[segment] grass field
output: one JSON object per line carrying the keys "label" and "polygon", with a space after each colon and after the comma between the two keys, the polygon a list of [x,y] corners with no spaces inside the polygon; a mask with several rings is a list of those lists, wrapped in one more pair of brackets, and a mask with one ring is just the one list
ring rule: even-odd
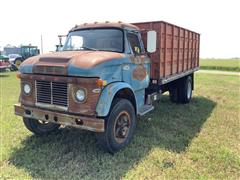
{"label": "grass field", "polygon": [[200,67],[201,69],[218,70],[231,71],[235,71],[240,72],[240,59],[201,59],[200,62]]}
{"label": "grass field", "polygon": [[20,117],[15,116],[13,112],[13,104],[18,101],[19,87],[19,82],[15,77],[15,73],[6,73],[0,74],[1,80],[1,118],[0,122],[1,130],[0,136],[1,142],[0,179],[72,179],[156,179],[213,179],[239,179],[240,175],[240,128],[239,117],[240,103],[239,76],[233,76],[214,75],[204,74],[196,74],[195,79],[195,87],[194,96],[190,104],[184,105],[171,104],[167,95],[164,95],[160,102],[155,105],[155,110],[146,116],[138,120],[137,130],[133,141],[127,148],[116,154],[114,156],[101,151],[97,144],[93,133],[72,128],[66,128],[57,133],[40,138],[27,131],[22,122]]}

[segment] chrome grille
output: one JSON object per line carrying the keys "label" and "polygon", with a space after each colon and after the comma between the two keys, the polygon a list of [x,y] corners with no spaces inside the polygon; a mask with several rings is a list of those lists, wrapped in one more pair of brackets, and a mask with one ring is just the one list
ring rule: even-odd
{"label": "chrome grille", "polygon": [[57,82],[41,81],[37,80],[36,83],[36,95],[37,103],[42,103],[55,105],[62,106],[68,106],[68,87],[67,83]]}

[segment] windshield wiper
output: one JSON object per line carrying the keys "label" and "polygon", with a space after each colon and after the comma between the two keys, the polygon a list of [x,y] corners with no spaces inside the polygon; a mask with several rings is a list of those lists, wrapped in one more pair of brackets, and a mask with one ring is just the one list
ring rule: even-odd
{"label": "windshield wiper", "polygon": [[98,50],[98,49],[93,48],[85,46],[80,47],[87,50],[99,51]]}

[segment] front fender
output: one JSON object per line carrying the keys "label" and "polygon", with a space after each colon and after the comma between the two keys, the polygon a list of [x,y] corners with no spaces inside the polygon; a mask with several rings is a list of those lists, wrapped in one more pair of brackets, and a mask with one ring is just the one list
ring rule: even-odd
{"label": "front fender", "polygon": [[[132,90],[132,92],[134,92],[129,84],[128,84],[124,82],[115,82],[106,86],[102,91],[100,96],[96,107],[96,111],[98,115],[99,116],[103,116],[101,117],[107,116],[110,110],[113,99],[117,92],[122,89],[128,88]],[[135,97],[134,97],[135,99],[137,98]]]}

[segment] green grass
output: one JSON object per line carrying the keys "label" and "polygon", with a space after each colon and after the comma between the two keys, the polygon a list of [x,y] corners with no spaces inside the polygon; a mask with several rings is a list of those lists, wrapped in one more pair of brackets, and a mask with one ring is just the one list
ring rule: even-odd
{"label": "green grass", "polygon": [[0,136],[1,140],[0,179],[96,179],[209,179],[239,179],[240,175],[240,128],[239,117],[240,103],[239,76],[233,76],[214,75],[206,74],[195,74],[195,87],[194,96],[190,104],[185,105],[171,104],[167,95],[164,95],[160,102],[155,105],[155,110],[151,113],[139,119],[135,136],[131,144],[125,149],[114,155],[115,156],[103,152],[98,146],[93,133],[72,128],[66,128],[57,133],[40,138],[27,131],[22,122],[20,117],[15,116],[13,110],[13,104],[18,101],[19,89],[19,82],[15,77],[15,73],[2,73],[1,75],[1,118],[0,122],[1,130]]}
{"label": "green grass", "polygon": [[200,62],[200,68],[203,69],[212,70],[216,70],[233,71],[240,72],[240,59],[201,59]]}

